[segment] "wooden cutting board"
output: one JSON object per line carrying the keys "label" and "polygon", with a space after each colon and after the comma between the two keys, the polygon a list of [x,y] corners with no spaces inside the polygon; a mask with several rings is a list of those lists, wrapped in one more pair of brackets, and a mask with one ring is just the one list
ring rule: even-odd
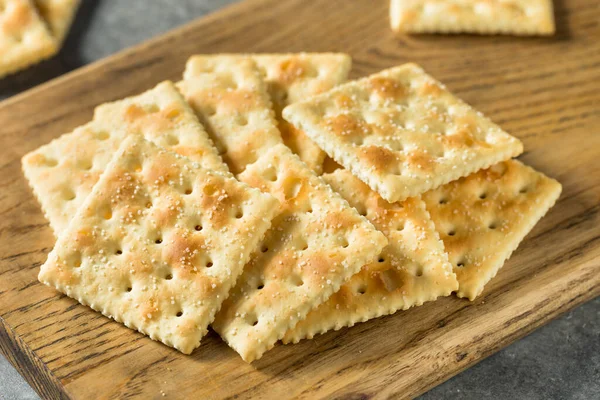
{"label": "wooden cutting board", "polygon": [[[596,0],[555,0],[558,35],[548,38],[453,36],[394,37],[388,27],[386,0],[249,0],[3,102],[0,108],[0,348],[42,397],[75,399],[131,397],[148,398],[290,398],[359,398],[412,397],[443,381],[569,309],[600,294],[600,3]],[[524,161],[563,183],[561,200],[535,228],[475,303],[451,297],[292,345],[276,347],[257,362],[247,365],[212,332],[191,356],[185,356],[124,327],[36,282],[37,272],[54,243],[53,236],[20,171],[20,156],[90,119],[94,105],[142,92],[164,79],[180,80],[186,58],[195,53],[236,52],[295,52],[300,51],[346,51],[354,57],[353,78],[408,61],[418,62],[458,95],[525,142]]]}

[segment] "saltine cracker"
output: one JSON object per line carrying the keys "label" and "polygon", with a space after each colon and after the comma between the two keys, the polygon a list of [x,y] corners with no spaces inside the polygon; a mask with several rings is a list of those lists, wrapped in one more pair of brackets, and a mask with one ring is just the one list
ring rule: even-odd
{"label": "saltine cracker", "polygon": [[546,213],[554,204],[561,192],[561,185],[553,179],[549,178],[516,160],[509,160],[455,181],[428,192],[422,196],[448,253],[459,283],[458,296],[472,300],[481,294],[486,283],[492,279],[531,229]]}
{"label": "saltine cracker", "polygon": [[211,326],[248,362],[260,358],[264,352],[273,347],[279,339],[311,310],[339,290],[340,286],[358,272],[362,266],[375,260],[387,242],[383,234],[374,229],[372,225],[335,192],[283,144],[276,146],[238,176],[240,180],[273,195],[280,201],[281,210],[260,246],[260,251],[255,254]]}
{"label": "saltine cracker", "polygon": [[39,274],[40,281],[55,288],[83,304],[186,354],[199,346],[201,339],[256,246],[264,235],[277,208],[277,201],[272,197],[224,175],[205,169],[186,158],[158,147],[139,135],[130,135],[124,141],[67,228],[63,231]]}
{"label": "saltine cracker", "polygon": [[33,3],[29,0],[0,0],[0,78],[54,55],[58,48],[57,43],[37,11]]}
{"label": "saltine cracker", "polygon": [[397,32],[408,33],[462,33],[529,35],[552,35],[555,31],[555,27],[552,0],[502,0],[498,1],[480,0],[391,0],[390,7],[390,18],[392,29]]}
{"label": "saltine cracker", "polygon": [[390,202],[400,201],[520,154],[523,149],[521,142],[457,98],[415,64],[405,64],[337,87],[328,92],[304,101],[295,103],[285,108],[282,114],[286,119],[305,132],[334,159]]}
{"label": "saltine cracker", "polygon": [[139,95],[97,107],[93,121],[62,136],[24,156],[22,160],[23,171],[56,235],[62,231],[90,192],[121,143],[128,134],[139,134],[163,147],[167,148],[198,162],[205,168],[227,173],[227,168],[218,155],[216,150],[194,113],[171,82],[163,82],[152,89]]}

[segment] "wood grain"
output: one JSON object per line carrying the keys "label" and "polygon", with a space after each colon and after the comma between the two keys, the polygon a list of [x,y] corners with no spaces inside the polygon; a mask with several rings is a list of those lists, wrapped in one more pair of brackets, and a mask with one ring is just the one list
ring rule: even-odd
{"label": "wood grain", "polygon": [[[367,0],[249,0],[3,102],[0,110],[0,348],[43,398],[164,398],[225,398],[230,397],[367,398],[412,397],[443,381],[565,311],[600,294],[600,3],[594,0],[555,0],[558,34],[551,38],[452,36],[394,37],[387,24],[387,2]],[[143,91],[164,79],[180,79],[186,58],[194,53],[284,51],[346,51],[354,57],[353,78],[408,61],[417,62],[461,97],[525,142],[526,152],[521,159],[558,180],[565,186],[560,201],[531,233],[477,302],[448,298],[289,346],[278,346],[252,365],[246,364],[212,333],[190,357],[184,356],[99,315],[37,282],[37,272],[55,240],[21,173],[19,159],[23,154],[90,119],[94,105]]]}

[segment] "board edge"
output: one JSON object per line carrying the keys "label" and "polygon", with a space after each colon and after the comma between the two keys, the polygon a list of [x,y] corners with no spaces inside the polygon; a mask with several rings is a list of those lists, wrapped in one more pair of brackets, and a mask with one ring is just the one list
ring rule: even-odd
{"label": "board edge", "polygon": [[0,315],[0,352],[35,391],[42,399],[51,399],[70,400],[71,398],[66,391],[60,382],[47,366],[23,340],[19,337],[5,320]]}

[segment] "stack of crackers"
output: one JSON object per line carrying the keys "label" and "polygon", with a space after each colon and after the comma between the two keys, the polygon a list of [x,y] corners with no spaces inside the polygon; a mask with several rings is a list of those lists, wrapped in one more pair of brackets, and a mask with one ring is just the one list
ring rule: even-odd
{"label": "stack of crackers", "polygon": [[210,325],[248,363],[259,358],[279,340],[288,343],[452,295],[475,299],[532,227],[554,203],[562,190],[559,183],[513,159],[523,151],[522,143],[451,93],[414,63],[402,65],[356,81],[346,82],[352,60],[346,54],[202,54],[189,59],[181,82],[164,82],[143,94],[96,107],[93,120],[23,157],[23,170],[58,239],[39,275],[40,281],[122,323],[187,354],[199,346]]}
{"label": "stack of crackers", "polygon": [[0,0],[0,78],[55,55],[60,49],[81,0]]}

